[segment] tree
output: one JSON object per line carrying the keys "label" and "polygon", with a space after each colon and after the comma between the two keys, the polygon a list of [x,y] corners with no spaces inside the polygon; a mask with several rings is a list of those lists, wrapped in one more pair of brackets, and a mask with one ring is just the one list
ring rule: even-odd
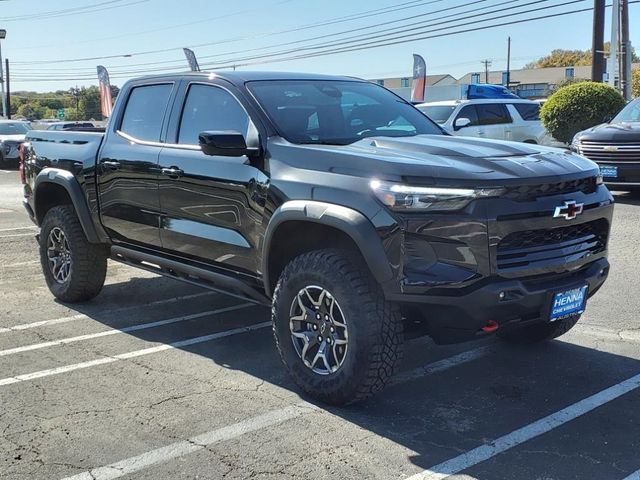
{"label": "tree", "polygon": [[616,90],[606,84],[594,82],[581,82],[566,86],[558,90],[550,96],[541,109],[540,116],[544,126],[551,135],[558,140],[569,144],[576,133],[583,130],[604,122],[606,118],[616,114],[625,106],[625,100]]}
{"label": "tree", "polygon": [[[548,55],[526,65],[525,68],[542,68],[557,67],[582,66],[591,65],[592,59],[592,53],[591,49],[583,50],[573,50],[555,49]],[[640,59],[633,48],[632,53],[632,63],[640,62]],[[610,50],[610,42],[606,42],[604,46],[605,53]]]}
{"label": "tree", "polygon": [[635,98],[640,97],[640,67],[637,67],[633,70],[632,75],[632,96]]}

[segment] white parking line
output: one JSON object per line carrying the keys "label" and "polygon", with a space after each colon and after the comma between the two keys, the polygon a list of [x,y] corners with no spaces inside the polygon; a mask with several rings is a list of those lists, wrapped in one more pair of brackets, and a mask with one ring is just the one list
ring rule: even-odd
{"label": "white parking line", "polygon": [[4,386],[45,377],[56,375],[73,371],[116,362],[122,360],[134,358],[173,349],[202,343],[230,336],[249,332],[271,326],[271,322],[265,322],[244,327],[234,329],[189,339],[125,353],[101,358],[95,360],[48,369],[1,379],[0,380],[0,386]]}
{"label": "white parking line", "polygon": [[27,226],[23,227],[19,227],[7,228],[0,229],[0,232],[19,231],[20,230],[34,230],[38,228],[37,226]]}
{"label": "white parking line", "polygon": [[64,480],[109,480],[118,478],[170,460],[202,450],[214,444],[230,440],[245,434],[280,424],[284,422],[318,410],[319,408],[307,402],[302,402],[281,409],[273,410],[264,414],[244,420],[234,424],[211,431],[184,441],[180,441],[109,465],[88,471],[63,479]]}
{"label": "white parking line", "polygon": [[440,480],[463,471],[523,443],[550,431],[595,409],[615,399],[640,387],[640,374],[637,375],[571,405],[559,411],[501,437],[489,443],[483,445],[437,465],[425,471],[407,478],[404,480]]}
{"label": "white parking line", "polygon": [[[34,322],[25,324],[21,324],[10,327],[0,327],[0,334],[3,333],[12,332],[31,329],[45,326],[61,324],[82,319],[91,319],[93,318],[86,314],[79,314],[71,316],[54,319]],[[137,308],[148,307],[188,300],[208,295],[214,295],[216,292],[205,291],[200,293],[160,300],[144,304],[145,305],[133,305],[116,309],[110,310],[110,313],[117,313]]]}
{"label": "white parking line", "polygon": [[29,265],[40,264],[40,260],[32,260],[30,261],[20,262],[9,264],[0,265],[0,268],[11,268],[25,266]]}
{"label": "white parking line", "polygon": [[640,480],[640,470],[639,470],[624,478],[623,480]]}
{"label": "white parking line", "polygon": [[21,237],[25,237],[29,236],[31,237],[35,237],[35,232],[29,232],[31,233],[14,234],[4,235],[0,235],[0,239],[11,238]]}
{"label": "white parking line", "polygon": [[[307,402],[302,402],[297,404],[289,406],[247,419],[232,425],[211,431],[191,438],[185,441],[181,441],[114,463],[62,479],[63,480],[113,480],[171,460],[180,457],[199,451],[213,444],[233,439],[242,435],[276,425],[312,412],[324,412],[320,408]],[[489,352],[488,348],[483,347],[466,352],[468,355],[459,354],[424,366],[411,372],[421,371],[421,376],[428,376],[449,369],[477,358]],[[399,375],[400,381],[406,381],[418,378],[413,375]]]}
{"label": "white parking line", "polygon": [[249,303],[248,303],[233,306],[184,316],[176,317],[158,321],[134,325],[118,329],[112,329],[95,333],[71,337],[13,348],[4,350],[0,350],[0,357],[20,353],[83,341],[119,334],[143,330],[192,320],[211,315],[229,312],[252,306],[255,304]]}
{"label": "white parking line", "polygon": [[617,341],[626,341],[632,343],[640,343],[640,330],[617,330],[605,327],[602,327],[584,324],[585,325],[578,324],[575,328],[575,333],[583,334],[591,336],[595,336],[601,339],[605,339]]}

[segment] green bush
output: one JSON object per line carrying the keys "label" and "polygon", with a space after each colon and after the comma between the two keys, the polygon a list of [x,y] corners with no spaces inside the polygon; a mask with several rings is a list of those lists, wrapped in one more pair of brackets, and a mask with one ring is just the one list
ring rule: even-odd
{"label": "green bush", "polygon": [[593,82],[581,82],[560,88],[548,98],[541,109],[540,115],[544,126],[555,139],[566,143],[570,143],[574,135],[580,131],[604,122],[606,118],[616,114],[626,105],[622,96],[614,89],[606,84]]}

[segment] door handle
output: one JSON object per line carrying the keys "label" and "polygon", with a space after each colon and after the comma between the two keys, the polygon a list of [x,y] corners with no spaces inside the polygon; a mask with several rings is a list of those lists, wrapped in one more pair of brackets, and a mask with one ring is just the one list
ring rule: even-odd
{"label": "door handle", "polygon": [[102,165],[104,169],[115,170],[119,169],[121,166],[120,162],[116,161],[113,161],[105,160],[100,162],[100,165]]}
{"label": "door handle", "polygon": [[162,167],[161,170],[161,174],[167,176],[171,178],[177,178],[183,175],[184,171],[176,167]]}

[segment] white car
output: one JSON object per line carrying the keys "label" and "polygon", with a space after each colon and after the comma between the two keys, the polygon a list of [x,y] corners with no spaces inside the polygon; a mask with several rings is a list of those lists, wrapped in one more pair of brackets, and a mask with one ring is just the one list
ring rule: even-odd
{"label": "white car", "polygon": [[506,99],[484,99],[444,101],[419,104],[418,108],[447,131],[454,135],[513,141],[557,147],[567,146],[557,141],[546,132],[539,118],[540,104],[529,100],[504,98]]}
{"label": "white car", "polygon": [[31,129],[29,122],[8,120],[0,120],[0,165],[4,165],[6,163],[17,163],[19,154],[18,150],[20,144],[24,142],[26,133]]}

